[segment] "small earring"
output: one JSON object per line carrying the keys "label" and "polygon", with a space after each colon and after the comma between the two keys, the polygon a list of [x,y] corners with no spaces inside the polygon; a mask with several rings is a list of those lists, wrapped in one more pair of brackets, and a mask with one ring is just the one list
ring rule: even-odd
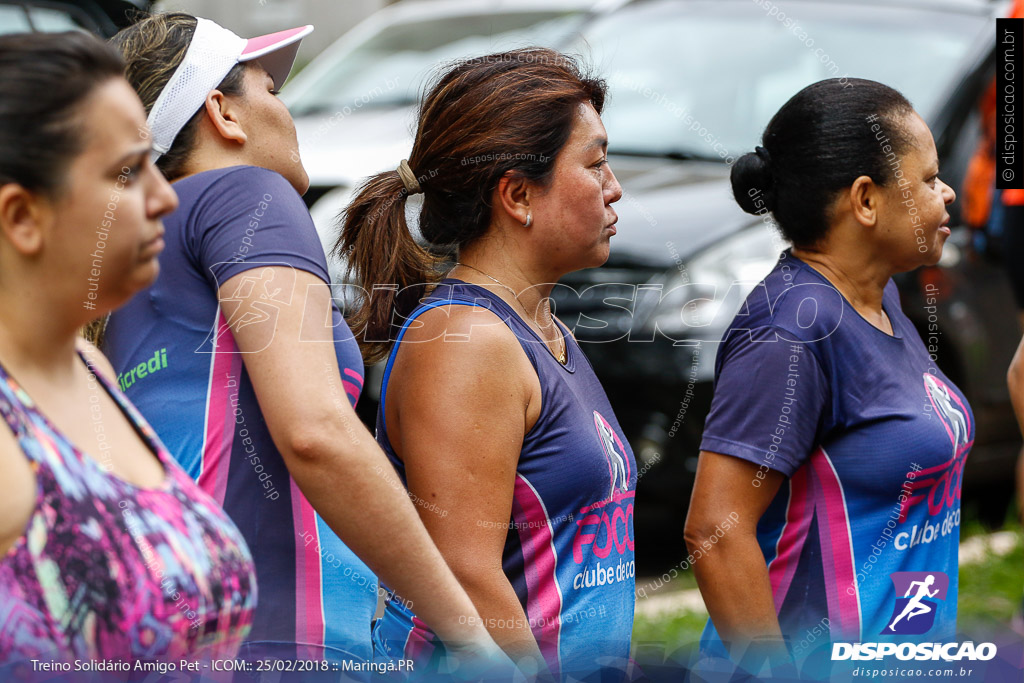
{"label": "small earring", "polygon": [[531,213],[529,214],[528,215],[527,220],[523,226],[529,228],[532,224],[532,213]]}

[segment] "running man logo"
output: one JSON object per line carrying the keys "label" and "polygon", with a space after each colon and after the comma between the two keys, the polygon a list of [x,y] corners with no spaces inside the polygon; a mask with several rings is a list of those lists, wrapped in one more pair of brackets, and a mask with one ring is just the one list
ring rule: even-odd
{"label": "running man logo", "polygon": [[939,604],[937,600],[946,600],[949,578],[944,572],[894,572],[890,576],[894,584],[896,597],[894,609],[888,625],[883,629],[882,634],[920,635],[925,633],[933,626]]}
{"label": "running man logo", "polygon": [[624,446],[612,427],[600,413],[593,411],[596,429],[601,439],[605,457],[608,463],[610,480],[609,500],[613,500],[616,492],[624,493],[629,489],[630,474]]}
{"label": "running man logo", "polygon": [[265,322],[275,319],[279,309],[277,303],[287,303],[286,299],[282,299],[282,288],[270,285],[274,279],[274,271],[270,268],[263,268],[255,275],[246,274],[242,277],[232,295],[223,301],[238,301],[242,303],[232,315],[227,325],[235,331],[252,324]]}
{"label": "running man logo", "polygon": [[249,349],[250,354],[261,351],[271,343],[276,330],[278,316],[282,308],[291,304],[294,291],[294,268],[284,263],[247,261],[249,265],[261,265],[260,269],[253,267],[240,276],[233,290],[223,298],[213,327],[196,352],[201,353],[223,352],[238,353],[237,348],[232,343],[227,343],[235,332],[252,325],[262,325],[265,331],[263,347],[256,349]]}
{"label": "running man logo", "polygon": [[944,509],[955,507],[960,499],[964,467],[968,453],[973,443],[970,415],[960,398],[941,380],[928,373],[923,374],[926,396],[949,440],[949,460],[916,472],[912,477],[908,474],[908,480],[912,479],[909,497],[901,503],[900,524],[906,521],[910,508],[926,501],[930,517],[938,516]]}
{"label": "running man logo", "polygon": [[942,422],[952,443],[951,457],[956,458],[968,443],[970,430],[969,421],[963,406],[956,395],[940,380],[925,372],[924,377],[926,392],[936,413]]}

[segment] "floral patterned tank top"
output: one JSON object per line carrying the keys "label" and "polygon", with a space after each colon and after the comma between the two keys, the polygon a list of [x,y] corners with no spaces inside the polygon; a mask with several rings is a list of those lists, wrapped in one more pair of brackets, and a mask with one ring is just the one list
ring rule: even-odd
{"label": "floral patterned tank top", "polygon": [[[21,536],[0,560],[0,671],[31,658],[59,661],[103,659],[120,661],[232,658],[250,628],[257,597],[253,560],[240,532],[220,508],[173,461],[148,424],[124,396],[82,357],[93,376],[113,399],[163,465],[165,478],[156,488],[141,488],[112,475],[103,461],[83,454],[42,414],[13,378],[0,365],[0,413],[17,439],[34,472],[37,484],[35,507]],[[90,403],[90,418],[101,427],[97,403]]]}

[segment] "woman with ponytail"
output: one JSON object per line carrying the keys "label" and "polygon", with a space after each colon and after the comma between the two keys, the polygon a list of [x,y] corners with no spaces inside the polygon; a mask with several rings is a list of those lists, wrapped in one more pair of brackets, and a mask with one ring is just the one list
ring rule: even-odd
{"label": "woman with ponytail", "polygon": [[[929,128],[900,93],[879,83],[860,79],[831,79],[812,84],[792,97],[769,122],[760,147],[738,159],[730,176],[736,201],[749,214],[772,214],[791,247],[749,297],[717,350],[714,398],[704,429],[699,464],[684,535],[691,549],[717,544],[693,567],[710,615],[701,648],[707,655],[734,660],[755,676],[766,658],[777,665],[804,658],[824,643],[828,649],[817,661],[829,661],[830,643],[890,640],[940,642],[955,635],[961,481],[964,462],[974,438],[974,419],[964,396],[935,364],[936,358],[902,310],[893,275],[938,262],[949,233],[947,208],[955,192],[940,179],[936,149]],[[941,606],[929,616],[909,617],[895,598],[921,597],[922,589]],[[732,514],[739,522],[719,538],[715,527]]]}
{"label": "woman with ponytail", "polygon": [[[617,217],[611,206],[623,193],[606,160],[607,136],[600,119],[605,84],[584,74],[573,60],[548,49],[526,49],[466,60],[443,73],[424,98],[411,154],[392,171],[370,177],[347,208],[338,248],[348,259],[366,296],[351,323],[368,362],[387,357],[376,436],[404,481],[433,539],[469,594],[494,639],[515,659],[533,658],[558,677],[627,676],[634,601],[632,518],[637,466],[599,381],[570,332],[551,313],[549,293],[563,274],[605,263]],[[397,597],[390,600],[374,631],[374,645],[383,656],[428,661],[444,652],[443,642]],[[407,196],[423,193],[418,223],[423,245],[413,236],[405,218]],[[456,265],[444,274],[439,264],[454,255]]]}

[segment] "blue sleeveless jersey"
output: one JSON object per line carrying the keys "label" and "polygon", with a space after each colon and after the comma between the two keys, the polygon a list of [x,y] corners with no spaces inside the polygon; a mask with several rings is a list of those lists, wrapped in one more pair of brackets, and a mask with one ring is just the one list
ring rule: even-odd
{"label": "blue sleeveless jersey", "polygon": [[[594,370],[568,331],[563,332],[568,356],[566,365],[560,365],[529,326],[500,298],[483,287],[445,278],[406,320],[386,365],[377,420],[377,440],[405,482],[405,468],[391,446],[384,417],[389,375],[409,324],[428,309],[451,304],[486,307],[514,332],[538,375],[542,392],[542,409],[536,424],[524,438],[518,465],[502,566],[520,601],[547,664],[559,677],[592,675],[601,669],[603,678],[620,679],[628,670],[635,598],[633,522],[634,499],[637,476],[635,460]],[[426,661],[444,648],[423,623],[394,596],[374,627],[374,644],[378,656]]]}

